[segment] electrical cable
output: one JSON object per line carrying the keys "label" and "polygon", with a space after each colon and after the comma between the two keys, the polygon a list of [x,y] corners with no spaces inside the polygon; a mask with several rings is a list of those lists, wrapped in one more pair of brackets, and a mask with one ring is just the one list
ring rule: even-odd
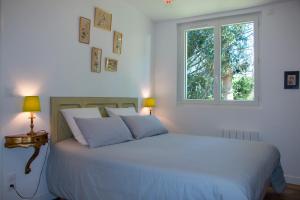
{"label": "electrical cable", "polygon": [[[20,197],[22,199],[33,199],[37,193],[40,185],[41,178],[45,165],[48,155],[49,146],[49,142],[47,145],[47,146],[45,158],[43,162],[42,168],[38,179],[38,183],[36,188],[34,192],[31,196],[27,197],[21,194],[17,189],[15,185],[10,185],[10,187],[14,190],[18,197]],[[40,130],[42,131],[38,131],[41,132],[45,132],[44,130]]]}

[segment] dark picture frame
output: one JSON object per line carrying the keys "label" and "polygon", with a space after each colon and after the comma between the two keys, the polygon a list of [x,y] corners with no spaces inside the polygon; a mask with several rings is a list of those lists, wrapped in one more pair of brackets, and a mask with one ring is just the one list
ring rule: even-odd
{"label": "dark picture frame", "polygon": [[284,74],[284,89],[299,89],[299,71],[285,71]]}

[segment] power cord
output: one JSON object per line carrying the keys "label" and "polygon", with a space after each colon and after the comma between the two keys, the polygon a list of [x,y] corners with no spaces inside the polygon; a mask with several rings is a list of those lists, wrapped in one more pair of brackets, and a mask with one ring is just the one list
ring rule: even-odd
{"label": "power cord", "polygon": [[[33,196],[27,197],[23,195],[19,192],[14,184],[11,184],[10,187],[11,188],[14,190],[18,197],[20,197],[22,199],[33,199],[37,193],[38,189],[39,189],[42,173],[44,169],[47,158],[48,156],[49,144],[48,142],[47,146],[45,158],[43,162],[42,168],[40,174],[39,173],[38,183],[36,188],[33,194],[31,195]],[[45,132],[45,130],[40,130],[42,131],[38,131],[41,132]]]}

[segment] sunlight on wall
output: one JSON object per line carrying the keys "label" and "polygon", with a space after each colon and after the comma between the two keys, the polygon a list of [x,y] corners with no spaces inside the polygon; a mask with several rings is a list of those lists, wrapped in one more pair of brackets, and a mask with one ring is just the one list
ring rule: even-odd
{"label": "sunlight on wall", "polygon": [[141,91],[142,96],[142,100],[141,104],[142,106],[140,112],[140,114],[145,115],[149,115],[150,108],[143,107],[143,99],[146,98],[150,97],[150,92],[151,94],[150,90],[151,91],[149,87],[145,88],[144,87]]}
{"label": "sunlight on wall", "polygon": [[[4,127],[8,130],[12,130],[13,131],[8,131],[8,134],[16,134],[16,132],[20,132],[29,131],[30,121],[29,119],[30,113],[26,112],[22,112],[22,110],[23,100],[24,96],[32,96],[39,95],[41,89],[41,85],[38,81],[34,80],[30,81],[22,80],[24,81],[19,81],[14,85],[16,85],[14,89],[9,91],[13,91],[8,95],[11,95],[12,99],[10,100],[13,105],[14,109],[14,113],[8,117],[6,126]],[[34,122],[35,128],[37,124],[43,124],[44,122],[39,113],[34,113],[35,119],[34,118]]]}
{"label": "sunlight on wall", "polygon": [[37,83],[36,81],[18,81],[14,94],[16,95],[25,96],[31,96],[38,95],[38,94],[40,91],[41,87],[41,83]]}
{"label": "sunlight on wall", "polygon": [[20,113],[16,114],[14,118],[10,121],[9,126],[23,126],[27,121],[29,116],[28,113],[24,113],[20,111]]}
{"label": "sunlight on wall", "polygon": [[[10,134],[17,134],[14,132],[23,132],[21,133],[29,132],[30,130],[30,118],[29,120],[30,113],[26,112],[21,112],[20,110],[20,113],[18,113],[11,119],[7,125],[10,130],[15,130]],[[35,116],[34,123],[34,130],[36,131],[39,124],[44,124],[44,120],[40,117],[39,113],[35,113],[34,116]],[[10,127],[12,128],[9,128]]]}
{"label": "sunlight on wall", "polygon": [[150,88],[143,88],[141,92],[142,92],[142,97],[145,98],[146,98],[150,97]]}

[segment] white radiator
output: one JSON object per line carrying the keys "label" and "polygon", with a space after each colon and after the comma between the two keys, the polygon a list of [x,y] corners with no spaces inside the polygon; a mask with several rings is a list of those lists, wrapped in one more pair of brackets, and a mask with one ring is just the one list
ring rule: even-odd
{"label": "white radiator", "polygon": [[261,138],[259,132],[255,131],[242,130],[236,129],[222,129],[221,137],[233,139],[247,140],[252,141],[261,141]]}

